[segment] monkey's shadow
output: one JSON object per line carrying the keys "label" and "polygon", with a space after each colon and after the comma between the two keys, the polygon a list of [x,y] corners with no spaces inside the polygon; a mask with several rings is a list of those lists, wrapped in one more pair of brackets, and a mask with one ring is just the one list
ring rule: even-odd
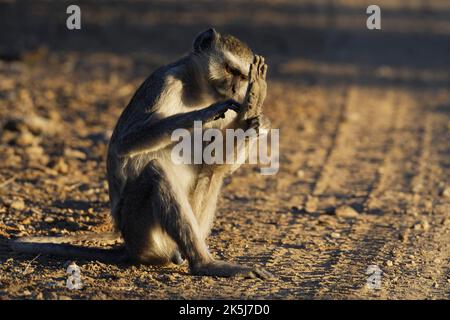
{"label": "monkey's shadow", "polygon": [[[0,264],[4,264],[11,259],[17,264],[29,264],[34,263],[33,267],[38,269],[53,268],[61,268],[61,265],[65,266],[72,261],[76,261],[80,266],[94,262],[107,266],[114,266],[120,270],[126,270],[135,267],[141,268],[146,271],[168,276],[175,275],[189,275],[186,262],[182,265],[176,265],[172,264],[164,265],[153,265],[135,264],[130,259],[126,259],[119,261],[114,261],[100,257],[94,259],[78,258],[76,260],[65,257],[41,254],[33,254],[17,252],[11,248],[11,244],[15,239],[0,235]],[[118,245],[108,248],[99,248],[81,245],[66,245],[77,249],[82,248],[88,255],[98,253],[98,250],[102,250],[106,253],[120,249],[122,245]],[[104,278],[104,274],[99,274],[98,278]]]}

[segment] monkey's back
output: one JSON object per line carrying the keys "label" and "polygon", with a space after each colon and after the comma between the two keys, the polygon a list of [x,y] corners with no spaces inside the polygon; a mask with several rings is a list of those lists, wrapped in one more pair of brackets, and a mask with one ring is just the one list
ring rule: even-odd
{"label": "monkey's back", "polygon": [[111,211],[112,216],[117,226],[119,218],[118,213],[122,191],[127,180],[137,177],[143,169],[154,157],[144,154],[132,157],[128,156],[120,157],[117,152],[117,146],[121,139],[128,131],[141,124],[151,117],[158,107],[157,103],[165,88],[168,71],[181,63],[181,60],[162,67],[156,70],[141,84],[120,116],[115,126],[108,146],[107,159],[107,178],[109,186],[109,192]]}

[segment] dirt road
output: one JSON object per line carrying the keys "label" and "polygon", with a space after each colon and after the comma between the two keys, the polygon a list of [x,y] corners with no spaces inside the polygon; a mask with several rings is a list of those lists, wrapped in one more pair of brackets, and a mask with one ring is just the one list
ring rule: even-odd
{"label": "dirt road", "polygon": [[[365,28],[365,1],[298,1],[290,0],[248,3],[236,0],[220,4],[216,2],[123,2],[117,3],[80,1],[83,15],[83,30],[70,32],[64,28],[66,3],[0,3],[0,298],[61,299],[211,298],[334,299],[448,299],[450,294],[450,5],[445,1],[382,1],[382,30],[370,31]],[[186,267],[157,267],[108,264],[97,261],[75,261],[81,267],[83,290],[66,289],[66,260],[42,256],[19,255],[8,249],[8,239],[29,235],[55,235],[107,230],[109,213],[104,161],[108,139],[115,122],[136,88],[153,69],[175,59],[189,49],[193,36],[210,25],[243,39],[257,52],[266,56],[270,66],[269,90],[265,109],[275,128],[280,128],[280,171],[274,176],[261,176],[256,166],[246,165],[226,181],[209,245],[216,257],[251,265],[262,265],[276,275],[275,281],[221,279],[188,276]],[[379,290],[367,287],[367,270],[372,264],[382,270]]]}

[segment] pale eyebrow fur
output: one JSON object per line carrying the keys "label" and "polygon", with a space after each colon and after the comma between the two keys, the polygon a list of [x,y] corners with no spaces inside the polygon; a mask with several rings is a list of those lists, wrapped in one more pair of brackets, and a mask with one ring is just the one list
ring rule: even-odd
{"label": "pale eyebrow fur", "polygon": [[249,71],[250,64],[243,61],[228,51],[224,51],[224,55],[226,60],[230,62],[231,62],[231,66],[240,70],[243,75],[247,75]]}

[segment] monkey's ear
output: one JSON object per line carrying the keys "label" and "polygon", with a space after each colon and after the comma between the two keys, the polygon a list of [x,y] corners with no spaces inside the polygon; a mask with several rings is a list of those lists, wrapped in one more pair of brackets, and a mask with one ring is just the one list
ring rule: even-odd
{"label": "monkey's ear", "polygon": [[205,51],[211,48],[215,42],[217,42],[220,36],[220,34],[213,28],[211,28],[199,34],[195,39],[193,43],[193,46],[194,52],[200,52]]}

